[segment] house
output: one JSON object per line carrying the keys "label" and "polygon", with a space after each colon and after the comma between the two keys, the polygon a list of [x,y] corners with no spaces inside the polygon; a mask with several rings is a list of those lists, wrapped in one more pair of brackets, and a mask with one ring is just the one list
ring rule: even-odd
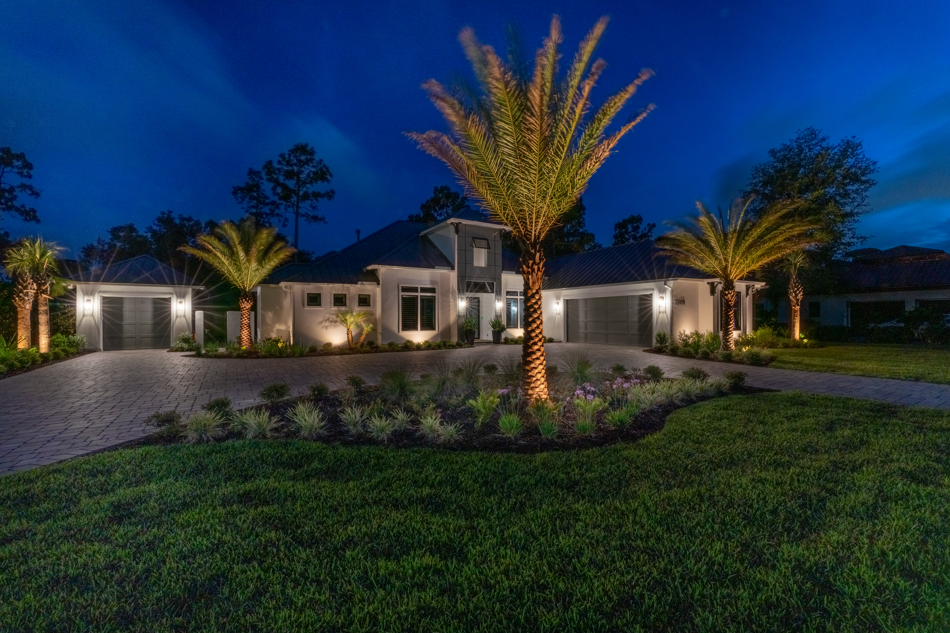
{"label": "house", "polygon": [[849,252],[851,262],[843,262],[840,283],[843,292],[832,295],[806,295],[802,305],[802,316],[819,325],[828,326],[856,326],[889,321],[900,317],[905,311],[919,307],[939,309],[945,314],[950,313],[950,253],[937,249],[902,245],[887,249],[867,248]]}
{"label": "house", "polygon": [[103,350],[151,349],[167,349],[182,332],[192,332],[193,326],[192,305],[193,291],[201,287],[188,277],[148,255],[141,255],[90,271],[69,266],[63,276],[72,282],[76,292],[76,333],[86,336],[88,348]]}
{"label": "house", "polygon": [[[346,330],[333,322],[334,313],[344,310],[363,310],[372,314],[377,344],[408,341],[457,341],[465,318],[476,320],[476,340],[491,339],[490,321],[497,316],[507,324],[506,336],[523,335],[524,315],[523,281],[518,272],[518,256],[502,248],[503,226],[468,208],[434,225],[398,220],[341,250],[326,254],[309,263],[289,264],[276,270],[256,288],[259,310],[257,337],[277,337],[300,344],[344,344]],[[720,284],[689,268],[673,266],[660,255],[652,240],[554,258],[547,262],[542,298],[545,336],[564,341],[640,346],[650,346],[658,330],[673,334],[683,330],[718,331]],[[738,334],[751,330],[752,291],[756,282],[740,281],[735,328]]]}

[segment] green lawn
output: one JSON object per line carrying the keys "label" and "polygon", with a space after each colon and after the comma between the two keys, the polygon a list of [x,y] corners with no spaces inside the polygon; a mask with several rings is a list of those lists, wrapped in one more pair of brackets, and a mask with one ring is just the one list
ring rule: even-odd
{"label": "green lawn", "polygon": [[112,452],[0,479],[0,630],[165,631],[644,631],[670,630],[950,631],[950,413],[782,392],[715,399],[676,412],[664,430],[638,443],[593,450],[529,455],[328,446],[304,442],[244,441],[202,446],[151,447]]}
{"label": "green lawn", "polygon": [[913,380],[945,384],[950,384],[950,351],[943,349],[931,349],[910,345],[860,344],[830,344],[821,348],[771,349],[778,358],[770,367],[812,371]]}

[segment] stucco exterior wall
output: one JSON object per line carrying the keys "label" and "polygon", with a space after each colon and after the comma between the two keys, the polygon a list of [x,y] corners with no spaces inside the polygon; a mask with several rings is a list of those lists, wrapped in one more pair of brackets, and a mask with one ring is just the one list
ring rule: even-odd
{"label": "stucco exterior wall", "polygon": [[700,301],[701,290],[707,289],[705,283],[689,280],[677,280],[670,282],[672,287],[670,304],[671,317],[670,330],[674,336],[682,331],[705,331],[710,330],[712,325],[711,314],[711,305],[703,306]]}
{"label": "stucco exterior wall", "polygon": [[[454,271],[393,268],[384,268],[377,271],[380,279],[380,310],[379,343],[384,344],[392,341],[400,343],[410,340],[417,342],[428,340],[433,341],[458,341],[457,332],[458,296]],[[401,331],[401,316],[400,289],[402,285],[435,287],[437,291],[437,318],[435,331]]]}
{"label": "stucco exterior wall", "polygon": [[[173,341],[184,332],[192,333],[192,303],[193,291],[191,287],[183,286],[169,286],[137,284],[103,284],[80,282],[76,284],[76,306],[77,334],[84,335],[87,340],[87,348],[102,350],[102,320],[101,309],[103,297],[170,298],[171,314],[171,335],[168,342],[170,348]],[[183,302],[179,311],[178,301]]]}
{"label": "stucco exterior wall", "polygon": [[257,312],[259,316],[259,339],[279,337],[286,341],[290,341],[293,322],[292,296],[280,286],[276,285],[258,286],[258,299]]}
{"label": "stucco exterior wall", "polygon": [[[950,289],[938,289],[936,290],[916,290],[868,293],[858,293],[835,295],[810,295],[805,297],[802,304],[802,318],[806,318],[821,325],[843,326],[850,325],[848,304],[863,302],[904,301],[906,310],[913,310],[917,305],[918,301],[937,300],[950,300]],[[788,303],[786,299],[778,304],[778,320],[787,322],[788,316]],[[816,318],[809,313],[809,303],[816,301],[821,302],[821,316]]]}

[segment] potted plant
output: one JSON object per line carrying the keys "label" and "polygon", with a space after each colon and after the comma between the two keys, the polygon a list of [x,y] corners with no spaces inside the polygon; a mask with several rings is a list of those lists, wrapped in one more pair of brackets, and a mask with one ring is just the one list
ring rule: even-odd
{"label": "potted plant", "polygon": [[493,344],[500,344],[502,333],[506,330],[506,326],[501,318],[496,316],[491,320],[489,324],[492,331],[492,336]]}
{"label": "potted plant", "polygon": [[474,318],[468,317],[463,322],[461,329],[464,336],[465,340],[468,345],[473,345],[475,338],[475,332],[478,327]]}

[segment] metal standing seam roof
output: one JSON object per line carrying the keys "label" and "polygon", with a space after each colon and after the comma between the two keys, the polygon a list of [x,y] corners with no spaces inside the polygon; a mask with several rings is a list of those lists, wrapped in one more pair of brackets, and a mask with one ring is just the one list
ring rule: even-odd
{"label": "metal standing seam roof", "polygon": [[553,289],[663,280],[677,278],[709,279],[708,275],[691,268],[672,264],[665,257],[658,255],[661,249],[655,245],[654,240],[643,240],[637,242],[566,255],[548,260],[543,289]]}
{"label": "metal standing seam roof", "polygon": [[200,286],[193,279],[148,255],[141,255],[125,260],[114,262],[100,269],[90,270],[64,270],[64,277],[73,281],[83,283],[101,283],[155,285]]}
{"label": "metal standing seam roof", "polygon": [[903,290],[950,287],[950,254],[940,250],[919,247],[900,246],[882,251],[866,249],[852,254],[854,261],[846,265],[842,285],[845,290],[864,292]]}
{"label": "metal standing seam roof", "polygon": [[452,268],[452,264],[427,236],[419,236],[429,225],[400,219],[388,225],[339,251],[327,254],[308,264],[288,264],[274,271],[263,283],[274,284],[282,282],[345,284],[376,283],[378,279],[374,271],[365,269],[374,265],[399,266],[419,268]]}

